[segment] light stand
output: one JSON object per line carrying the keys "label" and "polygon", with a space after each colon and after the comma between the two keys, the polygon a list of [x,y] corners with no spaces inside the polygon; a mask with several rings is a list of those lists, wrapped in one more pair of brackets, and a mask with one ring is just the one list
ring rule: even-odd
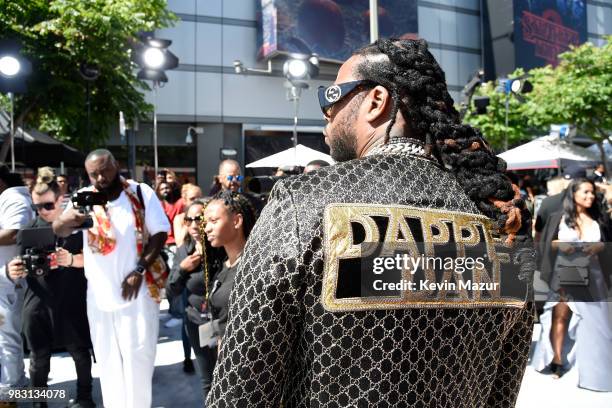
{"label": "light stand", "polygon": [[499,86],[501,91],[505,93],[505,126],[504,149],[508,151],[508,141],[509,137],[508,133],[509,125],[509,108],[510,96],[514,95],[520,103],[524,103],[525,100],[521,94],[525,94],[530,92],[534,89],[532,83],[527,80],[529,73],[515,78],[503,78],[499,80]]}
{"label": "light stand", "polygon": [[288,60],[283,64],[283,72],[287,80],[285,85],[288,89],[287,94],[287,99],[293,102],[294,107],[293,134],[293,138],[294,154],[297,155],[298,136],[297,129],[299,106],[299,101],[301,96],[302,90],[309,88],[308,80],[317,76],[319,72],[319,62],[317,54],[308,55],[292,54]]}
{"label": "light stand", "polygon": [[143,44],[138,45],[135,55],[135,60],[142,69],[137,73],[137,78],[143,80],[151,80],[153,84],[154,99],[153,108],[153,133],[154,165],[155,177],[157,176],[159,167],[158,156],[158,129],[157,118],[158,90],[162,82],[165,83],[169,80],[164,71],[178,67],[179,59],[167,49],[173,41],[157,38],[147,37],[143,39]]}
{"label": "light stand", "polygon": [[370,41],[373,43],[379,39],[378,20],[378,0],[369,0],[370,20]]}
{"label": "light stand", "polygon": [[11,91],[8,94],[10,102],[10,131],[11,153],[11,171],[15,173],[15,157],[14,134],[14,95]]}
{"label": "light stand", "polygon": [[287,100],[293,102],[294,109],[293,126],[293,135],[292,139],[294,148],[297,149],[298,140],[297,127],[298,121],[299,103],[301,96],[302,90],[308,88],[308,84],[304,83],[297,83],[295,84],[288,81],[284,84],[288,87],[287,92]]}
{"label": "light stand", "polygon": [[156,178],[158,172],[158,144],[157,121],[157,102],[159,83],[158,81],[154,81],[153,84],[154,95],[153,112],[153,135],[154,157],[154,173]]}
{"label": "light stand", "polygon": [[137,118],[134,118],[132,128],[127,130],[128,135],[127,139],[128,143],[128,165],[132,178],[135,179],[137,178],[136,173],[136,145],[137,133],[139,129],[139,123]]}
{"label": "light stand", "polygon": [[505,96],[505,128],[504,147],[504,151],[508,151],[508,139],[509,113],[509,107],[510,93],[506,91]]}
{"label": "light stand", "polygon": [[[24,79],[31,72],[31,63],[26,59],[19,55],[21,46],[9,40],[0,40],[0,92],[7,92],[10,102],[10,133],[11,165],[11,170],[15,172],[15,150],[14,139],[15,135],[14,114],[15,107],[14,94],[17,92],[25,92],[26,88]],[[0,160],[5,160],[6,150],[4,146],[8,147],[5,140],[5,144],[0,151]]]}

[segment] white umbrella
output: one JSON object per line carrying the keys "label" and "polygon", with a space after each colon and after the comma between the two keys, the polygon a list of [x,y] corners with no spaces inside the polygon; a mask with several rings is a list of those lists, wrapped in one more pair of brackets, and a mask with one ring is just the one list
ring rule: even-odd
{"label": "white umbrella", "polygon": [[557,136],[551,135],[541,137],[497,155],[506,161],[508,170],[534,169],[545,168],[559,168],[562,161],[570,161],[593,162],[598,161],[598,154],[576,145],[560,140]]}
{"label": "white umbrella", "polygon": [[248,168],[257,168],[266,167],[275,168],[287,166],[298,166],[305,167],[310,162],[314,160],[323,160],[331,164],[334,163],[333,159],[328,155],[319,151],[312,149],[300,144],[298,144],[296,148],[290,148],[284,151],[274,154],[251,163],[246,166]]}

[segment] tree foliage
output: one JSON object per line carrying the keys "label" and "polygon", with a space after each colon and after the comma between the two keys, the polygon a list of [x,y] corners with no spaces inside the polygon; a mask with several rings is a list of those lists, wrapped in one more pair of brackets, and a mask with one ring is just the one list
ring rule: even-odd
{"label": "tree foliage", "polygon": [[566,123],[576,125],[578,133],[588,136],[597,142],[605,139],[612,128],[612,36],[608,36],[606,44],[601,47],[597,47],[590,43],[586,43],[560,55],[558,67],[549,66],[530,70],[534,84],[534,91],[529,95],[525,110],[529,123],[537,126]]}
{"label": "tree foliage", "polygon": [[[16,121],[52,133],[58,138],[81,147],[103,144],[107,137],[109,126],[118,120],[118,112],[123,111],[128,118],[139,117],[152,109],[145,101],[142,91],[149,89],[145,82],[136,80],[130,54],[131,45],[138,33],[168,26],[175,20],[175,16],[166,9],[166,0],[0,0],[0,37],[16,38],[23,46],[22,54],[32,62],[32,73],[27,81],[28,92],[17,96],[15,113]],[[78,72],[82,63],[94,66],[99,70],[100,76],[90,83],[91,97],[91,141],[86,141],[87,125],[87,83]]]}
{"label": "tree foliage", "polygon": [[[474,97],[483,96],[489,97],[489,105],[485,114],[477,114],[472,103],[464,119],[465,122],[480,129],[485,138],[492,147],[497,150],[502,150],[507,136],[509,146],[515,145],[530,139],[532,134],[524,115],[525,106],[515,97],[510,96],[508,100],[508,125],[506,128],[506,94],[499,90],[497,82],[489,81],[476,90]],[[511,77],[523,75],[523,71],[519,69],[512,74]]]}
{"label": "tree foliage", "polygon": [[[486,115],[476,115],[472,105],[464,121],[479,128],[494,147],[498,149],[502,147],[504,138],[507,131],[510,146],[530,139],[533,135],[545,133],[551,124],[571,124],[576,126],[578,133],[588,136],[596,142],[604,140],[612,130],[612,48],[610,35],[605,46],[597,47],[590,43],[575,47],[559,56],[560,63],[555,67],[549,66],[533,69],[528,72],[529,78],[533,85],[533,91],[523,95],[526,103],[521,103],[514,97],[510,97],[509,114],[509,127],[505,128],[505,93],[496,91],[495,83],[487,83],[474,94],[490,97],[490,104]],[[514,78],[524,73],[519,69],[508,77]]]}

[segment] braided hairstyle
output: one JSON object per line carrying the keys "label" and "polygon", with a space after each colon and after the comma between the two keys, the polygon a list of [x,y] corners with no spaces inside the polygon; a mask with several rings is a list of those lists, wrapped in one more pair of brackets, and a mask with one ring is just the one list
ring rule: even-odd
{"label": "braided hairstyle", "polygon": [[245,239],[247,239],[256,222],[256,212],[253,206],[247,198],[243,194],[228,190],[223,190],[215,194],[209,202],[217,201],[221,201],[230,212],[234,214],[241,214],[243,219],[242,227]]}
{"label": "braided hairstyle", "polygon": [[530,216],[517,186],[513,185],[505,174],[506,164],[494,154],[478,130],[462,123],[446,85],[444,72],[428,49],[427,43],[423,40],[381,39],[357,51],[355,55],[363,57],[363,61],[356,66],[354,76],[383,86],[389,91],[393,102],[390,122],[386,130],[384,142],[388,142],[398,111],[402,113],[407,125],[408,136],[423,142],[428,155],[453,172],[469,198],[474,201],[481,212],[495,221],[500,232],[508,235],[507,242],[512,242],[519,230],[528,231]]}

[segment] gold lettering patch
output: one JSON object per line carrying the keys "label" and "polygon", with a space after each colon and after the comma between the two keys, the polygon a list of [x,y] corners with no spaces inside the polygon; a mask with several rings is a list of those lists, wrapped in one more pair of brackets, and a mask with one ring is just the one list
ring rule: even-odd
{"label": "gold lettering patch", "polygon": [[326,207],[324,215],[324,271],[322,293],[322,302],[327,311],[349,311],[412,308],[443,308],[524,307],[527,297],[527,285],[518,278],[519,265],[511,263],[513,249],[492,234],[493,225],[490,219],[482,215],[396,205],[331,204]]}

